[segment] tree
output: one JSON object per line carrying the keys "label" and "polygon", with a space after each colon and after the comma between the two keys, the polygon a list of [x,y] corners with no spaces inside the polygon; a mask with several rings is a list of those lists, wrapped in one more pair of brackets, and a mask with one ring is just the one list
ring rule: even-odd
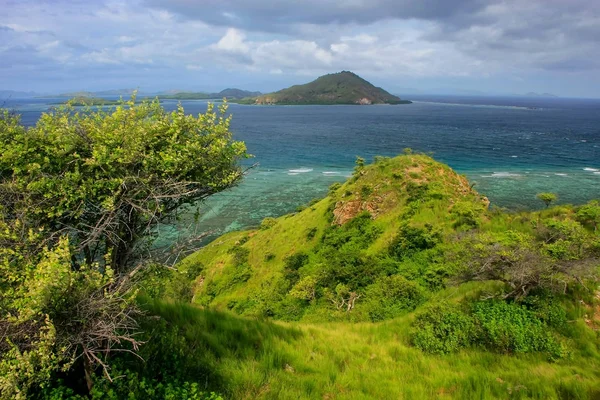
{"label": "tree", "polygon": [[[139,344],[135,339],[137,309],[135,305],[133,278],[139,270],[149,263],[148,253],[155,238],[157,225],[175,218],[179,209],[235,185],[244,176],[238,161],[247,156],[244,143],[232,140],[226,103],[217,111],[210,104],[206,113],[195,116],[186,115],[180,105],[175,112],[166,113],[158,101],[135,104],[135,97],[107,111],[89,108],[81,112],[68,105],[42,115],[36,126],[28,129],[20,125],[19,117],[0,110],[0,288],[0,338],[7,349],[0,354],[0,372],[6,372],[7,380],[0,379],[0,393],[6,397],[25,396],[29,385],[35,384],[54,368],[66,368],[83,359],[89,387],[94,367],[101,365],[108,377],[108,369],[104,361],[107,354],[115,350],[135,351]],[[18,365],[29,365],[29,374],[15,372]],[[30,364],[21,362],[29,355]],[[6,392],[11,385],[17,389]]]}
{"label": "tree", "polygon": [[549,207],[551,203],[556,201],[558,197],[557,194],[544,192],[545,193],[540,193],[536,195],[536,197],[545,203],[547,209]]}

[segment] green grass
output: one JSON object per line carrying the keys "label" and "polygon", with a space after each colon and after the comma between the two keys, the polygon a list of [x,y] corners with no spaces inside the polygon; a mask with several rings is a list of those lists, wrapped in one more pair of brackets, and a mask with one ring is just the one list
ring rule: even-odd
{"label": "green grass", "polygon": [[[438,356],[428,355],[409,345],[409,328],[412,315],[381,323],[339,323],[307,324],[287,323],[241,318],[228,313],[203,310],[188,305],[153,302],[147,306],[149,312],[159,315],[171,325],[176,327],[184,338],[183,355],[211,372],[198,379],[211,390],[218,390],[230,399],[418,399],[445,398],[470,399],[512,398],[557,399],[561,398],[586,399],[600,397],[600,359],[597,352],[587,355],[577,349],[572,359],[551,363],[541,355],[503,355],[475,349],[465,350],[455,354]],[[440,295],[452,301],[473,290],[472,286],[450,290]],[[589,334],[586,340],[588,346],[594,346],[595,337]],[[587,330],[582,326],[576,326],[581,330]]]}
{"label": "green grass", "polygon": [[[576,207],[560,206],[539,211],[510,214],[486,209],[486,199],[473,190],[464,177],[425,155],[411,154],[391,159],[378,158],[372,166],[359,166],[345,184],[333,186],[326,198],[312,203],[298,212],[265,221],[260,228],[225,234],[179,264],[181,271],[200,271],[194,285],[193,305],[156,301],[147,306],[151,314],[160,315],[184,340],[168,352],[181,353],[189,370],[198,374],[184,379],[205,382],[207,387],[232,399],[418,399],[442,398],[471,399],[600,399],[600,335],[588,324],[593,317],[596,288],[571,285],[565,293],[529,295],[528,299],[564,310],[568,322],[549,324],[535,311],[521,311],[521,304],[498,301],[496,307],[480,307],[475,332],[461,349],[451,354],[439,355],[424,353],[412,344],[415,316],[434,303],[451,304],[473,318],[472,305],[500,292],[507,287],[499,281],[456,283],[453,279],[476,252],[472,246],[496,245],[510,256],[511,247],[529,246],[543,252],[549,243],[542,237],[554,223],[562,236],[559,242],[574,262],[573,249],[600,251],[599,233],[577,222]],[[335,294],[352,292],[361,294],[355,308],[348,312],[333,305]],[[317,283],[312,298],[295,297],[294,293],[310,294],[310,290],[293,292],[306,277]],[[514,331],[528,347],[501,347]],[[535,334],[554,350],[544,352],[530,342]],[[514,355],[500,351],[531,351]],[[389,320],[375,323],[367,322],[385,318]]]}

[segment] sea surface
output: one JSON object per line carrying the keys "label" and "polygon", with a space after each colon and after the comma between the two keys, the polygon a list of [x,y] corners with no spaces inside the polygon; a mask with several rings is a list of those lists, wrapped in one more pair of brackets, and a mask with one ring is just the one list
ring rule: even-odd
{"label": "sea surface", "polygon": [[[214,196],[201,206],[202,213],[198,221],[186,216],[175,226],[163,227],[162,235],[169,240],[195,232],[211,231],[211,237],[224,232],[254,226],[267,216],[279,216],[293,211],[299,206],[324,195],[332,183],[345,180],[351,173],[357,155],[370,161],[376,155],[395,156],[407,148],[432,154],[438,160],[448,164],[475,184],[475,189],[489,198],[492,205],[516,211],[525,209],[540,208],[543,204],[535,198],[536,193],[547,191],[557,193],[561,203],[579,204],[600,197],[600,100],[587,99],[431,96],[404,96],[415,101],[411,105],[383,106],[254,106],[229,104],[229,112],[233,114],[232,129],[235,139],[244,141],[254,158],[247,161],[246,166],[257,163],[238,187]],[[1,104],[20,113],[24,124],[33,126],[40,115],[62,99],[0,99]],[[181,101],[187,113],[195,114],[206,111],[207,101]],[[164,108],[171,110],[177,106],[177,101],[163,101]]]}

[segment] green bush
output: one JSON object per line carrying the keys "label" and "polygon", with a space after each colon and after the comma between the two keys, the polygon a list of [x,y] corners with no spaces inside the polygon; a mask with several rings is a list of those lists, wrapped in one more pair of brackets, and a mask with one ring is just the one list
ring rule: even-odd
{"label": "green bush", "polygon": [[501,352],[527,353],[532,352],[546,352],[553,356],[560,356],[563,351],[560,344],[553,337],[548,327],[534,312],[519,304],[496,300],[476,302],[473,306],[473,315],[480,330],[480,340],[482,345],[489,349]]}
{"label": "green bush", "polygon": [[421,288],[416,282],[410,281],[402,276],[395,275],[381,278],[366,289],[366,300],[364,308],[372,321],[380,321],[393,318],[409,311],[413,310],[424,301],[425,297]]}
{"label": "green bush", "polygon": [[263,219],[260,225],[260,229],[263,230],[267,230],[276,225],[277,224],[277,220],[275,218],[271,217],[267,217]]}
{"label": "green bush", "polygon": [[430,249],[434,247],[441,242],[442,238],[441,232],[428,223],[423,227],[414,226],[405,222],[401,226],[397,236],[392,242],[389,248],[390,254],[400,260],[419,251]]}
{"label": "green bush", "polygon": [[426,352],[431,353],[443,354],[454,352],[472,344],[476,336],[475,324],[472,317],[461,311],[458,307],[442,304],[436,304],[426,308],[416,316],[411,334],[411,342],[418,348]]}

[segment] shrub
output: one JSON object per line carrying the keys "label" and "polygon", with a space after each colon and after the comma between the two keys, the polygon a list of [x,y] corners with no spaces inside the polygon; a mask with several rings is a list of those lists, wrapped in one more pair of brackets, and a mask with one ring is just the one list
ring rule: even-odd
{"label": "shrub", "polygon": [[362,197],[366,198],[367,197],[372,194],[373,190],[370,186],[365,185],[361,187],[361,193]]}
{"label": "shrub", "polygon": [[312,240],[315,236],[318,230],[316,227],[311,227],[307,232],[306,236],[307,240]]}
{"label": "shrub", "polygon": [[420,251],[433,248],[443,239],[440,231],[429,224],[427,224],[423,227],[419,227],[411,225],[405,222],[401,226],[397,236],[392,242],[389,248],[389,253],[399,259],[400,259]]}
{"label": "shrub", "polygon": [[342,184],[340,182],[336,182],[329,186],[328,193],[329,196],[333,196],[337,191],[337,190],[341,188]]}
{"label": "shrub", "polygon": [[299,278],[299,274],[298,270],[305,265],[308,261],[308,255],[302,252],[298,252],[289,256],[284,259],[284,271],[283,269],[284,278],[288,280],[292,285],[296,283]]}
{"label": "shrub", "polygon": [[421,288],[416,282],[410,281],[399,275],[395,275],[381,278],[374,284],[370,285],[366,290],[366,300],[364,308],[373,322],[392,318],[414,309],[424,301],[425,297]]}
{"label": "shrub", "polygon": [[267,230],[271,228],[277,224],[277,220],[275,218],[269,217],[267,217],[263,219],[260,225],[260,229],[263,230]]}
{"label": "shrub", "polygon": [[267,262],[271,261],[276,258],[275,254],[271,253],[266,253],[264,257],[264,261]]}
{"label": "shrub", "polygon": [[530,310],[523,305],[496,300],[476,302],[473,306],[473,315],[481,331],[480,339],[483,346],[489,349],[501,352],[525,353],[538,351],[545,352],[555,355],[562,353],[561,345],[557,342],[549,331],[548,326]]}
{"label": "shrub", "polygon": [[426,352],[441,354],[450,353],[472,344],[476,336],[475,325],[472,317],[466,314],[455,306],[440,304],[435,304],[427,308],[416,316],[411,334],[411,342],[418,348]]}

